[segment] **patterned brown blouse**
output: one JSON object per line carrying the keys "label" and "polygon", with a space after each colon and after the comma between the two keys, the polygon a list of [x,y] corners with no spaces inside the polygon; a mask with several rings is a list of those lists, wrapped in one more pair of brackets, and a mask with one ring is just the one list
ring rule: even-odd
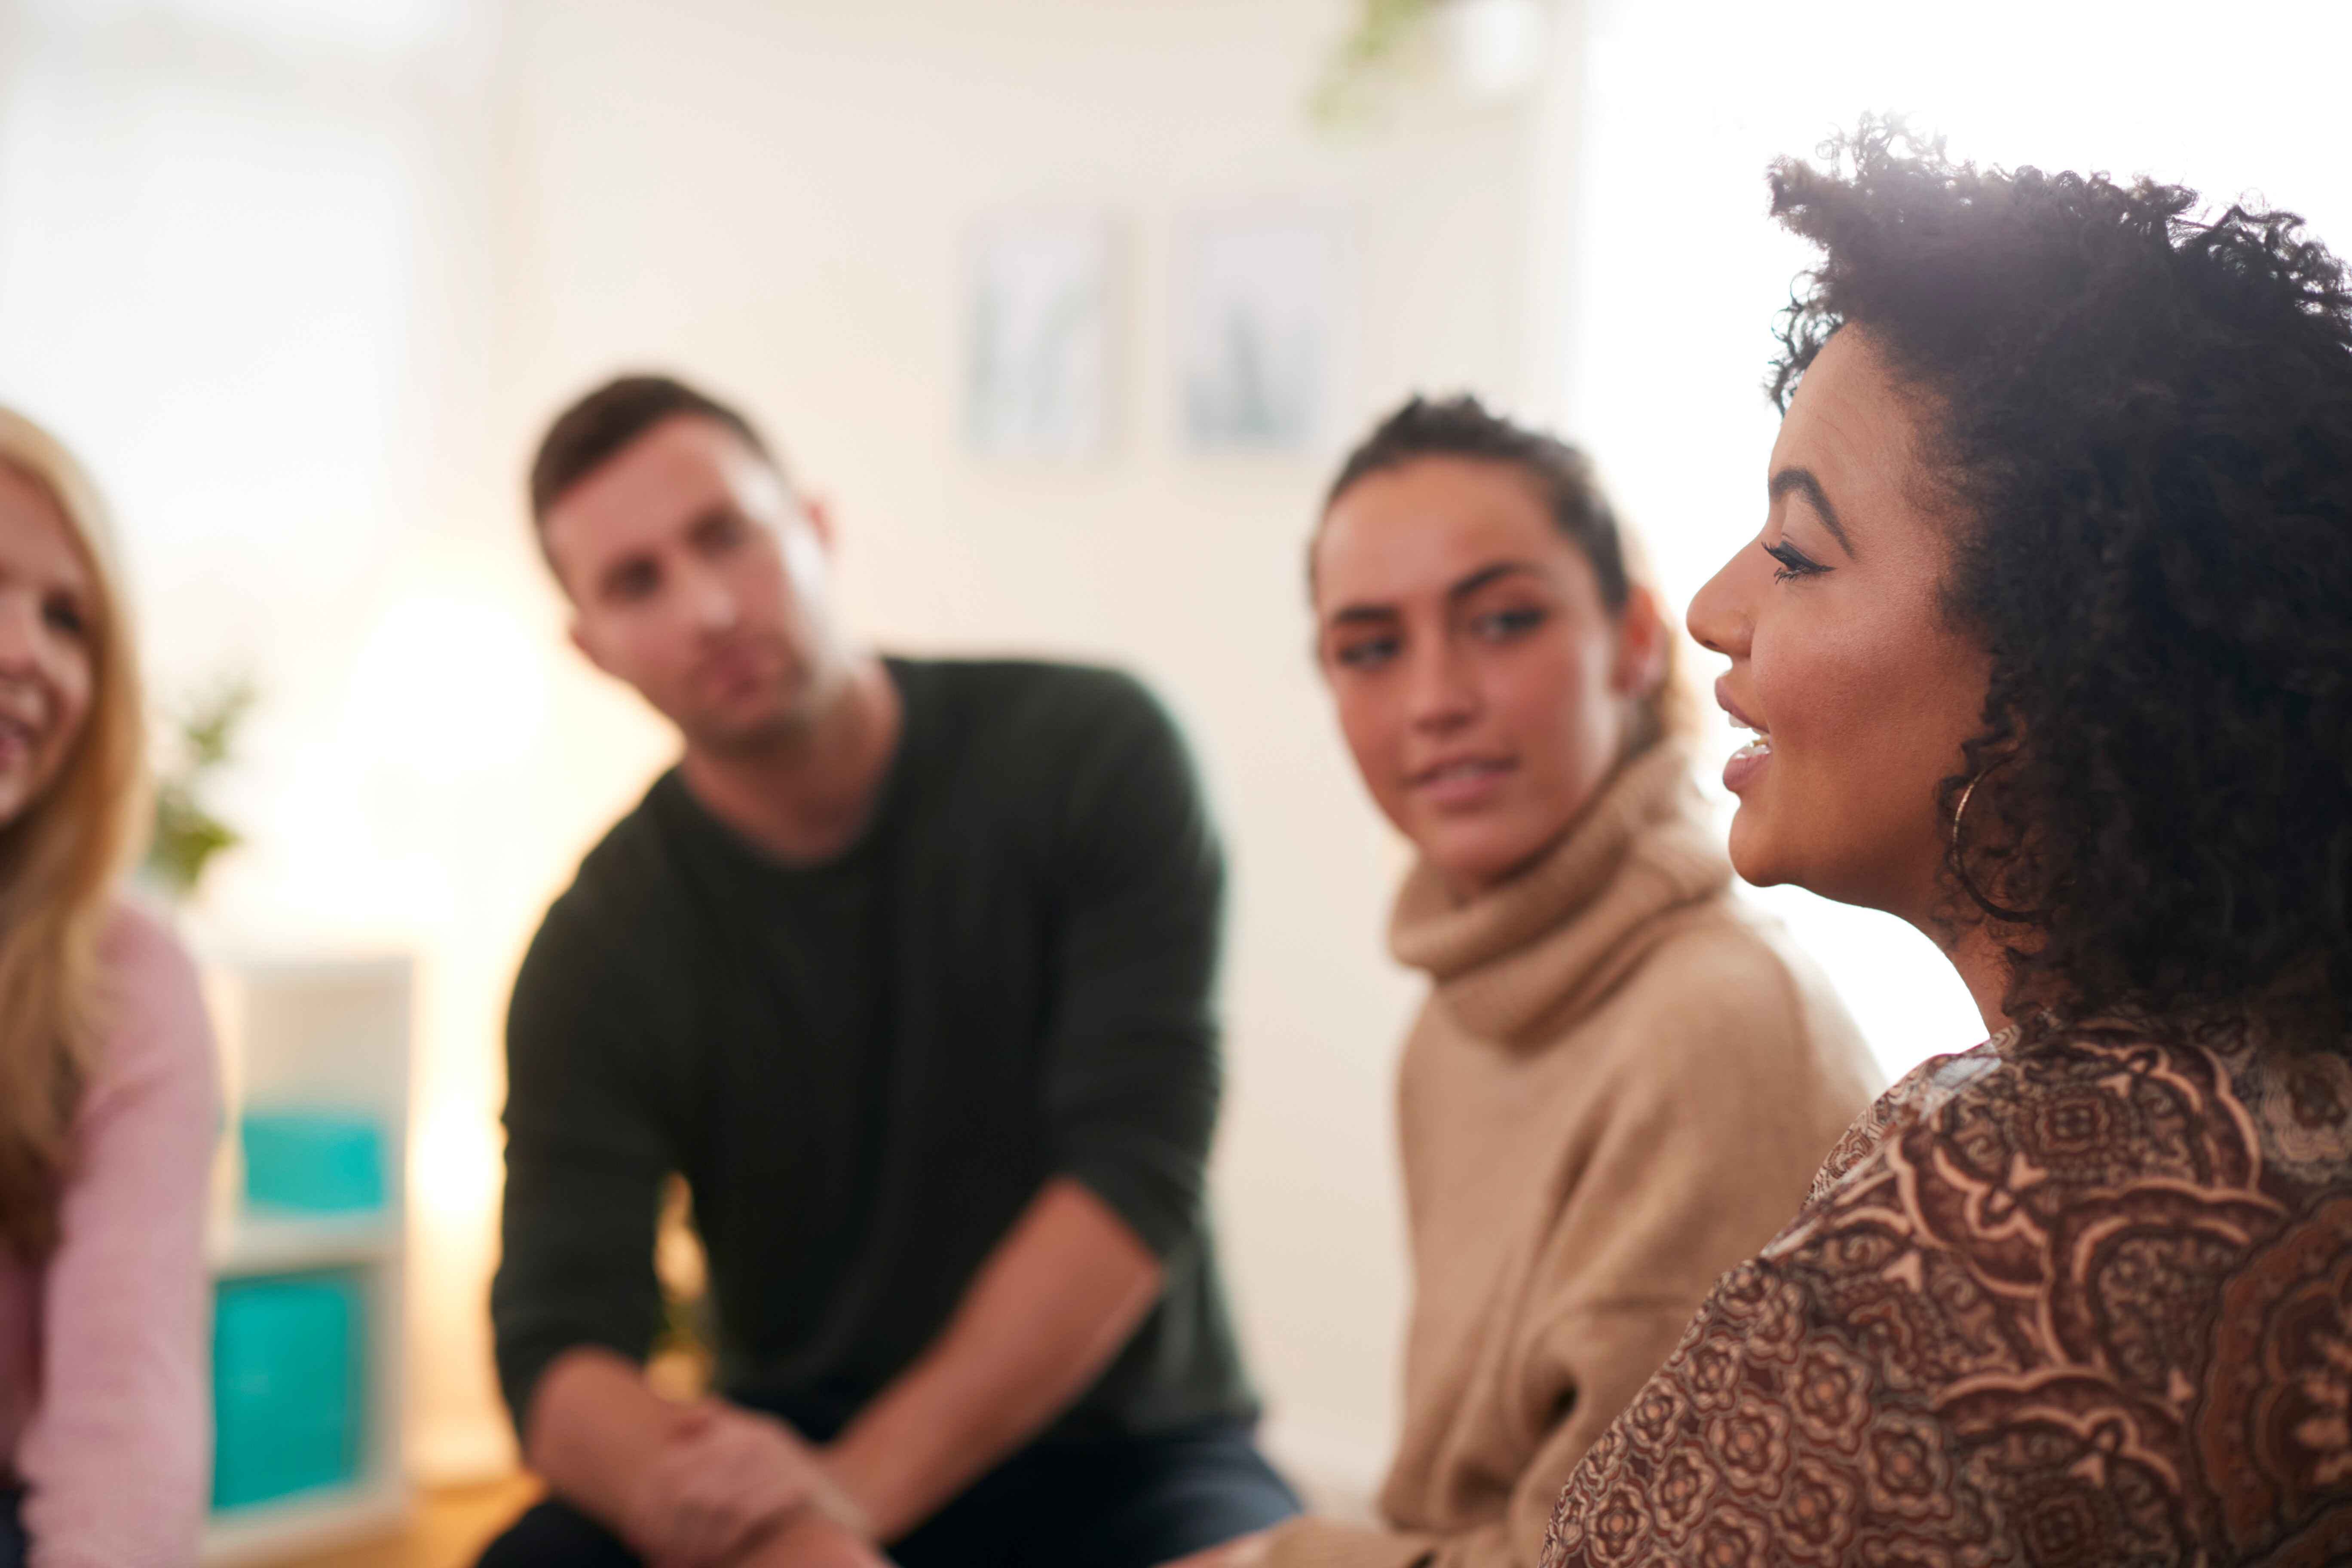
{"label": "patterned brown blouse", "polygon": [[2239,1038],[2164,1046],[2116,1026],[2017,1048],[2012,1034],[1925,1065],[1887,1093],[1832,1154],[1798,1217],[1766,1250],[1720,1280],[1667,1363],[1590,1452],[1561,1496],[1545,1552],[1546,1568],[1633,1564],[1847,1564],[1887,1568],[2009,1564],[2338,1564],[2352,1563],[2352,1067],[2341,1054],[2259,1049]]}

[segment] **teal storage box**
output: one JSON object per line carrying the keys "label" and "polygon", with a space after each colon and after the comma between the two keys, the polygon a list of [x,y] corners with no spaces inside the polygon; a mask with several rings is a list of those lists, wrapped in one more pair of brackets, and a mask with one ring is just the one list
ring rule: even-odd
{"label": "teal storage box", "polygon": [[362,1116],[320,1111],[277,1111],[246,1113],[241,1121],[246,1203],[257,1208],[317,1213],[350,1213],[382,1208],[385,1202],[383,1135],[378,1122]]}
{"label": "teal storage box", "polygon": [[215,1457],[213,1507],[232,1509],[352,1481],[358,1474],[364,1419],[364,1302],[357,1278],[341,1271],[225,1280],[217,1287],[214,1336]]}

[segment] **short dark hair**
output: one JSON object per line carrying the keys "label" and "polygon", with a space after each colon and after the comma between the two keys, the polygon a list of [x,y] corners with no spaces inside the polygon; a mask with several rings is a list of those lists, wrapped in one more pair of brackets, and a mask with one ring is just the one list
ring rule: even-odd
{"label": "short dark hair", "polygon": [[529,497],[534,525],[543,523],[550,510],[564,494],[656,426],[679,415],[705,417],[723,425],[766,461],[776,462],[768,446],[746,418],[733,407],[672,377],[656,374],[632,374],[608,381],[573,402],[553,421],[540,444],[529,473]]}
{"label": "short dark hair", "polygon": [[[1490,461],[1517,468],[1537,485],[1557,529],[1587,558],[1596,574],[1603,605],[1612,612],[1624,608],[1632,584],[1621,527],[1586,455],[1570,444],[1489,411],[1474,395],[1463,394],[1435,401],[1416,394],[1385,418],[1350,452],[1326,493],[1322,510],[1326,516],[1346,492],[1367,478],[1431,457],[1452,457]],[[1310,540],[1309,575],[1314,572]]]}
{"label": "short dark hair", "polygon": [[1953,919],[1992,921],[2009,952],[2011,1016],[2074,1020],[2117,1011],[2181,1026],[2318,1014],[2316,1037],[2338,1047],[2352,1008],[2352,289],[2342,265],[2287,212],[2236,207],[2200,216],[2196,192],[2148,180],[1971,166],[1892,119],[1872,119],[1823,148],[1821,164],[1784,160],[1771,171],[1772,212],[1824,255],[1794,293],[1769,390],[1782,405],[1833,332],[1858,328],[1917,401],[1932,489],[1953,505],[1952,556],[1940,590],[1945,613],[1989,649],[1991,673],[1979,727],[1942,790]]}

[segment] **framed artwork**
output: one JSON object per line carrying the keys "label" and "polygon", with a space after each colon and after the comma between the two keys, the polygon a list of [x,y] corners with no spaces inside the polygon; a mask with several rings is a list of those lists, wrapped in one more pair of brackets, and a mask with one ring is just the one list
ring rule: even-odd
{"label": "framed artwork", "polygon": [[985,219],[972,228],[967,246],[965,427],[970,448],[987,457],[1073,461],[1100,456],[1108,447],[1113,425],[1113,226],[1106,216],[1005,214]]}
{"label": "framed artwork", "polygon": [[1344,279],[1342,239],[1337,223],[1319,214],[1262,212],[1196,218],[1179,232],[1176,247],[1173,352],[1178,383],[1178,416],[1184,444],[1192,450],[1304,454],[1318,449],[1331,437],[1338,390]]}

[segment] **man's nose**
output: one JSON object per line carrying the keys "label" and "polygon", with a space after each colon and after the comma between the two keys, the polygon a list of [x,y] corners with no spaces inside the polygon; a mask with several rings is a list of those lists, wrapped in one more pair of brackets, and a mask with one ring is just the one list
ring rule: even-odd
{"label": "man's nose", "polygon": [[689,575],[687,586],[690,614],[695,625],[700,629],[716,632],[731,628],[740,615],[733,591],[720,574],[706,569],[698,569]]}

